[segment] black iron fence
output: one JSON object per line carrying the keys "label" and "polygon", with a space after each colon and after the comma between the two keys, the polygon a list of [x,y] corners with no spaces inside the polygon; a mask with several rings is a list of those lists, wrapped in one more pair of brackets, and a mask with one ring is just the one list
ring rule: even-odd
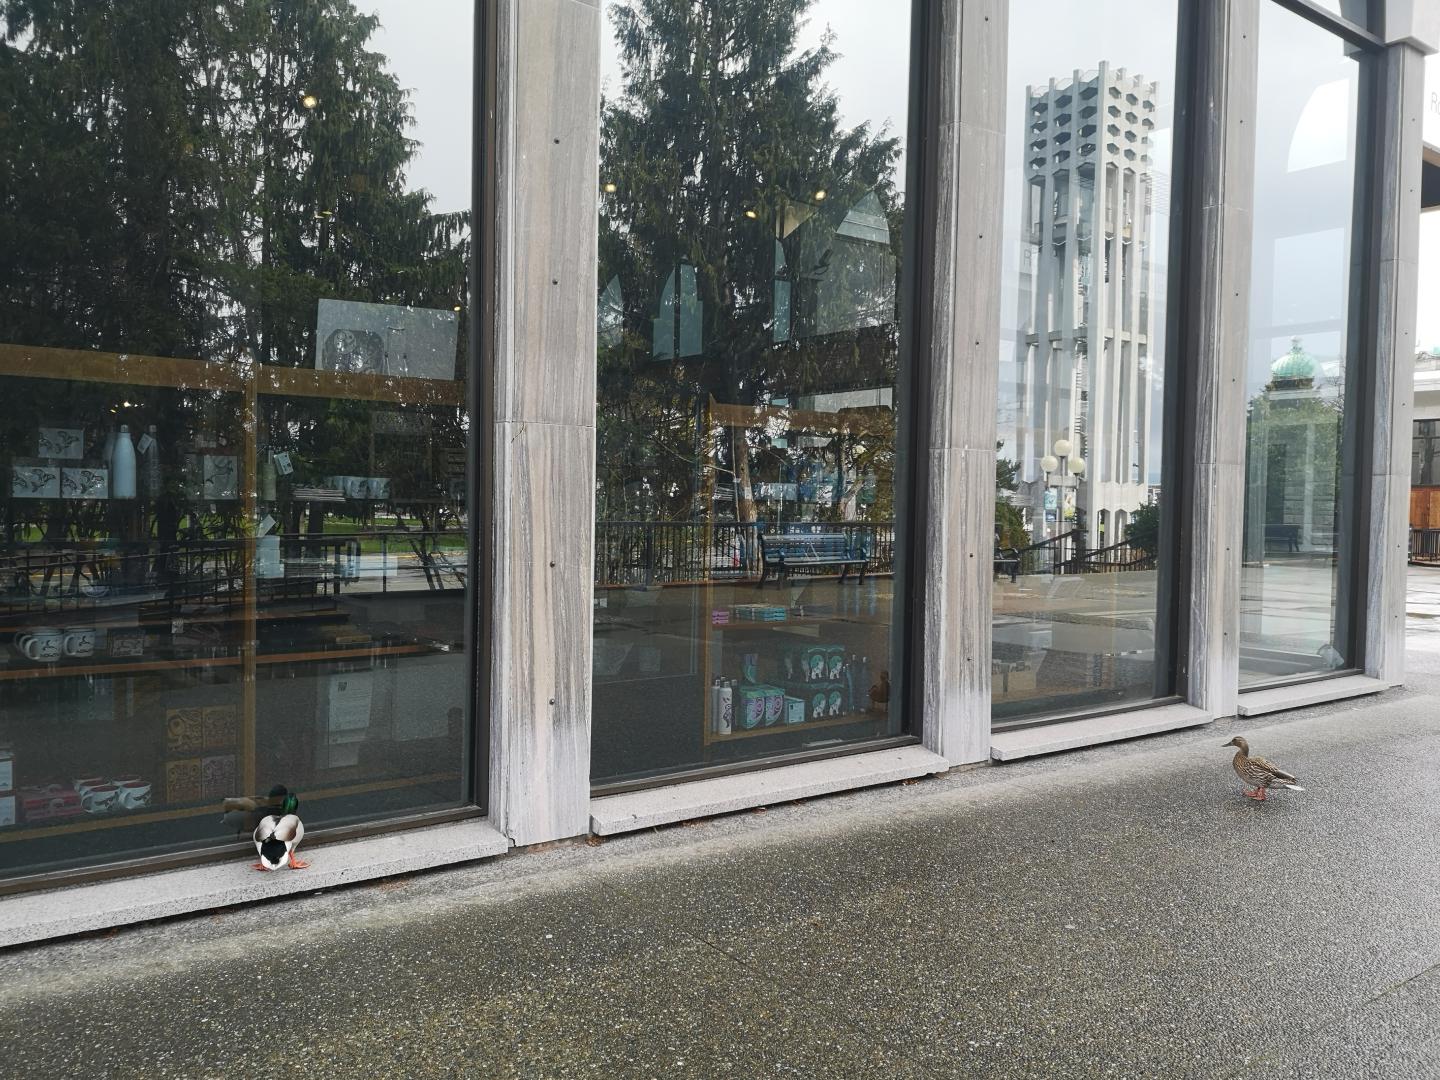
{"label": "black iron fence", "polygon": [[792,535],[846,533],[850,550],[866,554],[866,573],[890,573],[895,569],[895,531],[894,522],[782,523],[599,521],[596,526],[595,583],[600,586],[644,586],[761,577],[761,533]]}
{"label": "black iron fence", "polygon": [[1440,565],[1440,529],[1411,527],[1409,534],[1409,562],[1414,564],[1431,565]]}
{"label": "black iron fence", "polygon": [[1155,569],[1155,558],[1153,553],[1124,541],[1101,548],[1091,549],[1086,547],[1083,532],[1072,530],[1023,547],[1011,548],[996,547],[994,558],[994,572],[996,576],[1007,576],[1014,580],[1023,575],[1044,574],[1064,575],[1134,571]]}

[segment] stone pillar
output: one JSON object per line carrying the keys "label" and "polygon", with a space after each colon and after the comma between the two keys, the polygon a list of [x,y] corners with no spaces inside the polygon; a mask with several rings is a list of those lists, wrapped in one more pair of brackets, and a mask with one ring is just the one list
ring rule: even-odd
{"label": "stone pillar", "polygon": [[931,7],[934,73],[926,141],[934,146],[922,165],[932,189],[933,218],[919,225],[927,241],[932,280],[920,303],[930,322],[928,350],[918,356],[914,406],[927,435],[921,449],[927,460],[915,464],[926,479],[911,527],[925,529],[920,562],[913,570],[924,587],[916,590],[921,628],[915,659],[923,672],[920,700],[924,746],[955,764],[989,759],[991,695],[991,626],[1001,262],[1008,0],[940,0]]}
{"label": "stone pillar", "polygon": [[[1176,418],[1188,428],[1188,445],[1180,449],[1181,499],[1165,497],[1166,515],[1178,535],[1180,561],[1188,583],[1182,580],[1174,598],[1189,615],[1179,662],[1186,701],[1219,717],[1235,713],[1238,693],[1240,581],[1245,480],[1245,374],[1247,354],[1255,148],[1254,138],[1257,80],[1259,3],[1269,0],[1208,0],[1199,4],[1191,122],[1195,136],[1185,198],[1191,207],[1188,290],[1177,365],[1166,365],[1188,380],[1183,397],[1191,417]],[[1190,520],[1182,526],[1187,494]]]}
{"label": "stone pillar", "polygon": [[488,585],[490,748],[489,814],[497,827],[520,846],[588,832],[591,698],[591,614],[594,514],[600,15],[598,0],[495,0],[495,202],[488,286],[493,312],[486,402],[490,480]]}

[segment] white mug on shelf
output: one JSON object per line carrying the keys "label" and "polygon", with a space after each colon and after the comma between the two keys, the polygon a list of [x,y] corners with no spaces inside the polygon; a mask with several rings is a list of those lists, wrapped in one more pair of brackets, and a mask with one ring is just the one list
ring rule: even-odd
{"label": "white mug on shelf", "polygon": [[95,628],[77,627],[65,629],[62,641],[62,650],[65,656],[77,658],[88,658],[94,655],[95,647]]}
{"label": "white mug on shelf", "polygon": [[16,639],[16,648],[31,661],[53,662],[61,658],[64,636],[59,629],[48,627],[34,627],[19,634]]}

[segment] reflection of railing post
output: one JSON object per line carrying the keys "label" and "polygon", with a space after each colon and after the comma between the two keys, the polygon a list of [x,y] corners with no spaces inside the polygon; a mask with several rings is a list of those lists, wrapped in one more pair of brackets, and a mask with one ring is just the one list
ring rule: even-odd
{"label": "reflection of railing post", "polygon": [[646,522],[645,527],[645,536],[643,562],[644,568],[643,584],[648,588],[653,584],[654,576],[654,522]]}
{"label": "reflection of railing post", "polygon": [[388,592],[388,538],[383,532],[380,536],[382,548],[382,593]]}

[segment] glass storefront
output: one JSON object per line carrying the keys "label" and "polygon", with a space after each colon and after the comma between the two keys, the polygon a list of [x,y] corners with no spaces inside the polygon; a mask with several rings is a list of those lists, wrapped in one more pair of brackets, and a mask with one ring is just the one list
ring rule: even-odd
{"label": "glass storefront", "polygon": [[291,5],[81,5],[0,5],[0,128],[0,453],[6,473],[0,553],[0,877],[246,840],[259,814],[291,792],[309,830],[465,805],[470,799],[471,674],[465,612],[470,570],[468,369],[473,9],[468,0],[435,0],[420,7],[395,0],[313,0]]}
{"label": "glass storefront", "polygon": [[1356,227],[1357,134],[1362,88],[1361,54],[1331,33],[1271,2],[1261,8],[1249,353],[1240,676],[1242,687],[1356,667],[1353,633],[1353,528],[1355,521],[1356,392],[1361,381],[1347,370],[1365,354],[1355,343],[1356,290],[1363,286],[1364,236]]}
{"label": "glass storefront", "polygon": [[822,752],[902,733],[903,559],[908,530],[905,482],[907,334],[902,273],[911,29],[904,9],[820,0],[762,0],[666,5],[609,0],[603,6],[602,80],[592,776],[598,786],[795,753]]}
{"label": "glass storefront", "polygon": [[993,607],[992,714],[996,723],[1149,699],[1173,690],[1172,660],[1159,624],[1163,574],[1169,570],[1160,548],[1162,464],[1174,434],[1163,409],[1178,14],[1175,0],[1080,5],[1063,0],[1016,0],[1010,6],[999,407]]}

